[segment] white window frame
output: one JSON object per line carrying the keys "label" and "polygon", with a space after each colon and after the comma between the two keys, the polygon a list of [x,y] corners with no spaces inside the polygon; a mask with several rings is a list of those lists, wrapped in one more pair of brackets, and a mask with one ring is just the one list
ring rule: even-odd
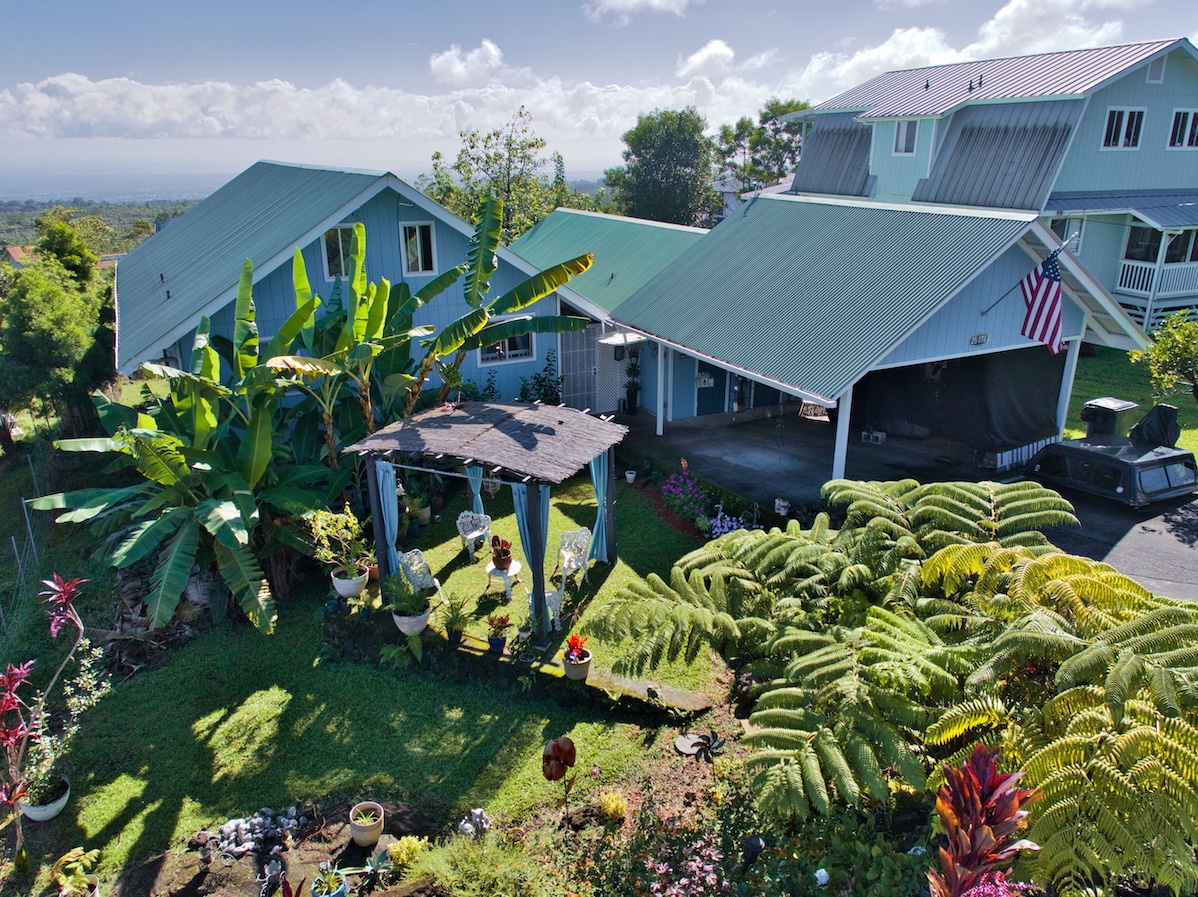
{"label": "white window frame", "polygon": [[[1112,106],[1107,108],[1107,114],[1104,120],[1101,150],[1117,152],[1137,152],[1144,141],[1144,127],[1147,111],[1146,107],[1122,106]],[[1135,145],[1127,146],[1123,145],[1123,141],[1126,137],[1131,114],[1140,113],[1140,125]],[[1106,145],[1106,139],[1112,116],[1117,114],[1123,116],[1120,120],[1118,129],[1119,135],[1117,145]]]}
{"label": "white window frame", "polygon": [[349,252],[342,249],[346,244],[339,242],[338,250],[340,255],[343,270],[340,275],[344,280],[348,281],[350,274],[349,268],[351,258],[354,224],[339,224],[327,229],[325,233],[321,235],[321,257],[325,280],[329,283],[334,282],[338,275],[330,271],[327,240],[328,234],[334,231],[349,231]]}
{"label": "white window frame", "polygon": [[[1146,70],[1146,83],[1151,84],[1159,84],[1164,83],[1167,60],[1168,56],[1163,56],[1148,63]],[[1159,75],[1156,79],[1152,77],[1153,67],[1159,63]]]}
{"label": "white window frame", "polygon": [[[904,119],[895,121],[895,137],[892,154],[896,156],[913,156],[917,154],[918,142],[918,119]],[[901,146],[905,147],[908,141],[906,136],[910,135],[911,150],[900,149],[900,136],[904,137]]]}
{"label": "white window frame", "polygon": [[[1077,217],[1054,216],[1049,219],[1048,225],[1055,235],[1066,241],[1064,247],[1075,256],[1080,253],[1085,227],[1085,219]],[[1058,221],[1065,221],[1065,233],[1063,237],[1054,230],[1053,225]]]}
{"label": "white window frame", "polygon": [[[1175,107],[1170,121],[1166,149],[1172,151],[1193,151],[1198,150],[1198,107]],[[1174,146],[1170,141],[1172,140],[1175,124],[1179,115],[1186,115],[1186,124],[1182,131],[1183,143]],[[1188,143],[1190,137],[1194,139],[1194,143]]]}
{"label": "white window frame", "polygon": [[[481,347],[477,350],[477,363],[480,368],[499,366],[523,362],[536,361],[537,355],[536,334],[532,332],[516,338],[527,338],[529,342],[529,349],[527,354],[521,354],[514,357],[492,358],[488,359],[484,354],[490,347]],[[500,323],[512,316],[497,316],[491,320],[491,323]]]}
{"label": "white window frame", "polygon": [[[399,223],[401,262],[405,275],[414,276],[430,276],[438,271],[437,263],[436,224],[431,220],[417,220],[409,221],[405,220]],[[429,250],[428,254],[431,262],[427,268],[422,267],[415,269],[409,266],[406,230],[410,228],[416,228],[419,234],[419,229],[427,226],[429,237]],[[421,252],[422,256],[426,253]]]}

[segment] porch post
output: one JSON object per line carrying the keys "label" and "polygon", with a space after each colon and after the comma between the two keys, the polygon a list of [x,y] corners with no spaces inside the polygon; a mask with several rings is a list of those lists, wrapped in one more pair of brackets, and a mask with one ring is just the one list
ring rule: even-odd
{"label": "porch post", "polygon": [[1080,338],[1066,342],[1067,351],[1056,413],[1058,436],[1062,438],[1069,407],[1082,340]]}
{"label": "porch post", "polygon": [[1167,251],[1169,240],[1169,234],[1168,230],[1162,230],[1156,263],[1153,273],[1152,287],[1150,291],[1145,310],[1145,318],[1143,328],[1146,333],[1152,333],[1152,315],[1159,288],[1159,284],[1163,273],[1163,261]]}
{"label": "porch post", "polygon": [[849,434],[853,389],[851,384],[842,395],[837,398],[837,421],[832,472],[832,479],[844,479],[846,467],[848,438]]}
{"label": "porch post", "polygon": [[665,357],[668,350],[663,344],[658,343],[657,364],[656,427],[656,435],[660,437],[664,434],[665,395]]}
{"label": "porch post", "polygon": [[538,621],[538,643],[547,643],[549,636],[549,626],[547,605],[545,593],[544,560],[546,534],[542,532],[542,516],[540,483],[533,481],[527,485],[527,525],[529,533],[529,546],[526,546],[526,558],[531,568],[532,580],[532,599],[534,614]]}
{"label": "porch post", "polygon": [[669,421],[673,422],[673,410],[674,376],[676,364],[676,360],[674,351],[671,347],[668,363],[667,373],[668,389],[668,398],[666,404],[667,413]]}

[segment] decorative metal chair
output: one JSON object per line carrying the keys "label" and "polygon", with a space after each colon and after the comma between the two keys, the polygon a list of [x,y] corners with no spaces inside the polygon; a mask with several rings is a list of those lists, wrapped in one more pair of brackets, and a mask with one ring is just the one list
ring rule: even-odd
{"label": "decorative metal chair", "polygon": [[[562,629],[561,622],[561,608],[564,596],[564,583],[563,586],[554,591],[546,591],[546,601],[548,616],[549,628],[559,631]],[[529,620],[533,620],[536,616],[534,602],[532,593],[528,591]]]}
{"label": "decorative metal chair", "polygon": [[578,570],[582,571],[584,580],[589,584],[589,573],[587,563],[587,555],[591,538],[591,531],[585,527],[579,530],[563,533],[560,541],[557,564],[554,569],[555,574],[559,568],[562,572],[563,587],[567,576],[572,572]]}
{"label": "decorative metal chair", "polygon": [[400,567],[414,588],[418,590],[429,589],[440,590],[440,582],[433,577],[430,569],[419,548],[408,552],[400,553],[399,559]]}
{"label": "decorative metal chair", "polygon": [[490,528],[492,520],[490,516],[469,511],[463,511],[457,518],[456,524],[462,543],[463,550],[467,552],[473,561],[481,547],[489,545],[491,538]]}

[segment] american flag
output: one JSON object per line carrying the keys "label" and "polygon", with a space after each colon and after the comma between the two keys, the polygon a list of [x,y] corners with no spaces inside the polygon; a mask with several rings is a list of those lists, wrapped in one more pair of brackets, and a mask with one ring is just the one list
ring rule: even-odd
{"label": "american flag", "polygon": [[1061,279],[1058,257],[1061,250],[1059,249],[1048,256],[1043,263],[1026,276],[1020,283],[1026,307],[1026,311],[1021,333],[1028,338],[1044,343],[1054,355],[1064,347],[1061,335],[1062,322]]}

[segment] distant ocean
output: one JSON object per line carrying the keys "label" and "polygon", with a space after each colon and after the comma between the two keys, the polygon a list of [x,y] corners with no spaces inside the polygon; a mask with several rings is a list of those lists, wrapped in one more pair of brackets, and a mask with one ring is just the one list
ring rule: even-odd
{"label": "distant ocean", "polygon": [[114,172],[48,173],[13,172],[0,169],[0,201],[27,200],[46,202],[68,202],[75,198],[116,203],[134,203],[157,199],[202,199],[232,178],[235,173],[161,173]]}

